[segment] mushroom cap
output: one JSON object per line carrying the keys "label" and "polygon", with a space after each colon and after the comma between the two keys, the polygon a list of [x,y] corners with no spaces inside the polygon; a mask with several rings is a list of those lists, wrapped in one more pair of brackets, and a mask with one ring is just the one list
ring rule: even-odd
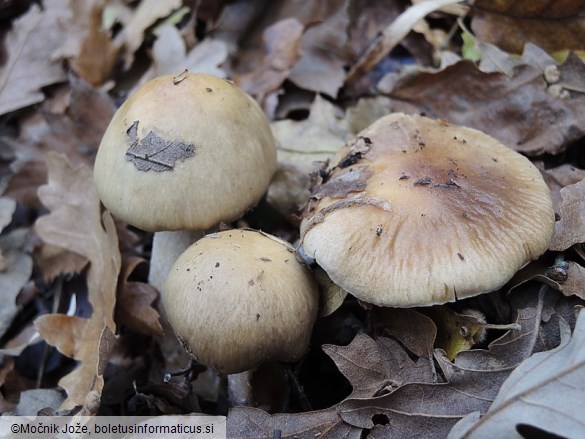
{"label": "mushroom cap", "polygon": [[115,216],[139,228],[149,231],[189,229],[202,230],[221,222],[234,220],[258,202],[267,189],[276,167],[276,146],[268,121],[255,101],[229,81],[209,75],[184,73],[176,77],[169,75],[156,78],[146,83],[133,93],[116,112],[104,135],[96,157],[94,172],[95,184],[102,202]]}
{"label": "mushroom cap", "polygon": [[553,235],[555,221],[550,192],[537,168],[526,158],[479,131],[420,116],[397,113],[383,117],[360,133],[354,142],[340,151],[324,181],[314,189],[301,226],[302,245],[306,254],[315,259],[336,283],[360,300],[377,305],[404,307],[434,305],[493,291],[501,287],[525,264],[545,252]]}
{"label": "mushroom cap", "polygon": [[188,352],[200,362],[222,373],[239,373],[269,361],[297,361],[307,349],[318,306],[318,289],[309,269],[297,260],[294,249],[284,241],[261,232],[250,230],[229,230],[206,236],[196,242],[179,257],[168,276],[163,297],[165,308],[171,325]]}

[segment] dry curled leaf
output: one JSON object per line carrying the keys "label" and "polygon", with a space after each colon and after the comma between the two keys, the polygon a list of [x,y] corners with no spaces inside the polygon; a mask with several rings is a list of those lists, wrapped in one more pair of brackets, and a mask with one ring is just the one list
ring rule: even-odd
{"label": "dry curled leaf", "polygon": [[48,151],[57,151],[63,153],[75,164],[82,163],[91,164],[93,155],[97,150],[103,134],[116,109],[112,100],[107,94],[92,87],[82,80],[72,75],[70,75],[70,87],[66,86],[60,88],[53,98],[45,100],[39,112],[31,113],[21,118],[18,138],[10,141],[16,151],[16,159],[11,165],[15,173],[9,182],[6,193],[27,206],[40,208],[37,193],[38,187],[46,182],[46,171],[45,156]]}
{"label": "dry curled leaf", "polygon": [[72,167],[64,156],[52,152],[47,155],[48,184],[39,188],[39,197],[50,213],[37,219],[34,229],[44,242],[66,248],[86,258],[91,263],[87,272],[88,298],[93,310],[90,319],[55,314],[42,316],[35,321],[35,325],[43,338],[66,354],[80,361],[79,366],[60,380],[60,384],[67,392],[68,396],[62,408],[71,408],[77,405],[83,405],[86,397],[90,391],[95,390],[100,394],[103,386],[103,370],[113,343],[116,326],[113,319],[116,296],[116,288],[120,266],[120,256],[115,225],[109,213],[100,214],[100,202],[94,187],[91,169],[86,166]]}
{"label": "dry curled leaf", "polygon": [[357,335],[350,345],[346,346],[323,345],[322,347],[326,354],[333,360],[340,371],[349,381],[352,386],[352,394],[347,398],[370,398],[390,393],[405,383],[420,382],[434,382],[434,369],[429,361],[416,357],[411,358],[412,352],[407,351],[396,341],[390,338],[380,337],[375,340],[362,333]]}
{"label": "dry curled leaf", "polygon": [[227,419],[227,436],[231,438],[244,438],[249,439],[272,438],[277,437],[282,439],[307,438],[332,439],[359,439],[361,435],[361,429],[350,426],[342,421],[334,408],[318,411],[293,414],[277,414],[271,415],[259,409],[248,407],[237,407],[230,410]]}
{"label": "dry curled leaf", "polygon": [[[325,94],[335,98],[343,84],[345,76],[345,67],[350,61],[349,51],[347,45],[347,28],[349,24],[348,9],[351,2],[343,0],[339,1],[326,2],[331,9],[321,22],[311,24],[305,32],[301,41],[301,57],[291,70],[289,79],[298,86],[303,89]],[[316,20],[313,16],[309,20]],[[321,6],[322,2],[316,2]]]}
{"label": "dry curled leaf", "polygon": [[459,3],[463,0],[428,0],[430,1],[421,2],[410,7],[388,25],[379,36],[376,40],[351,68],[347,75],[346,81],[350,82],[360,78],[374,67],[396,47],[406,36],[422,18],[435,11],[448,5]]}
{"label": "dry curled leaf", "polygon": [[66,38],[61,48],[54,54],[55,58],[68,58],[75,73],[89,83],[95,85],[103,84],[110,76],[120,47],[113,42],[109,31],[102,27],[102,18],[106,4],[106,0],[80,0],[71,2],[72,16],[65,29],[66,33]]}
{"label": "dry curled leaf", "polygon": [[305,27],[295,18],[288,18],[271,25],[264,31],[263,40],[266,54],[261,62],[252,72],[239,76],[236,80],[237,84],[245,91],[255,97],[264,108],[268,96],[278,91],[285,80],[289,77],[291,69],[298,60],[301,54],[300,49],[300,41]]}
{"label": "dry curled leaf", "polygon": [[474,414],[462,419],[450,433],[449,438],[490,439],[496,437],[519,438],[518,424],[528,425],[567,438],[581,438],[585,427],[582,415],[582,403],[585,398],[585,314],[581,311],[572,336],[569,327],[563,320],[560,325],[561,344],[552,350],[535,354],[525,360],[514,370],[503,384],[489,410],[481,418]]}
{"label": "dry curled leaf", "polygon": [[0,262],[3,266],[0,269],[0,301],[2,305],[0,308],[0,336],[4,335],[6,331],[9,327],[18,310],[16,303],[16,297],[29,280],[32,273],[33,265],[31,256],[27,253],[27,229],[17,229],[6,235],[0,236]]}
{"label": "dry curled leaf", "polygon": [[40,88],[65,80],[66,74],[60,62],[52,57],[54,51],[58,48],[62,41],[63,35],[60,27],[61,23],[71,18],[67,0],[47,0],[44,4],[44,10],[34,3],[27,13],[13,22],[13,28],[6,36],[4,44],[7,49],[8,56],[0,73],[0,115],[40,102],[44,99],[44,95]]}
{"label": "dry curled leaf", "polygon": [[145,35],[145,31],[158,20],[169,15],[173,11],[181,7],[181,0],[169,0],[165,1],[153,0],[142,0],[139,4],[134,12],[130,17],[122,31],[116,39],[116,44],[123,44],[124,68],[128,69],[133,62],[136,50],[142,45]]}
{"label": "dry curled leaf", "polygon": [[122,268],[118,285],[118,290],[116,310],[116,320],[118,324],[139,333],[149,335],[162,336],[164,331],[159,320],[159,314],[153,306],[154,302],[158,300],[159,296],[158,291],[151,285],[145,283],[128,281],[128,278],[140,263],[146,262],[142,259],[137,257],[127,257],[122,260]]}
{"label": "dry curled leaf", "polygon": [[[402,437],[406,434],[417,437],[443,438],[457,421],[473,411],[485,412],[495,397],[500,385],[520,362],[529,356],[537,346],[546,300],[544,293],[535,298],[532,290],[516,298],[517,321],[521,326],[520,331],[510,331],[490,345],[489,350],[463,351],[457,357],[455,363],[451,363],[440,349],[434,354],[446,379],[447,383],[405,383],[386,395],[370,398],[349,398],[339,404],[338,411],[343,420],[354,426],[364,428],[373,428],[375,424],[372,420],[375,415],[385,415],[389,422],[385,425],[375,427],[380,437]],[[414,336],[413,332],[409,331],[410,336]]]}
{"label": "dry curled leaf", "polygon": [[390,94],[394,101],[395,111],[424,112],[428,116],[444,119],[456,124],[472,127],[491,135],[513,149],[531,155],[537,155],[545,153],[557,154],[585,134],[585,95],[576,94],[567,100],[555,97],[548,92],[541,70],[528,65],[521,65],[514,68],[510,77],[503,73],[483,73],[471,62],[461,61],[435,73],[421,72],[405,76],[398,80]]}
{"label": "dry curled leaf", "polygon": [[555,234],[549,248],[554,251],[560,251],[565,250],[575,244],[585,242],[585,217],[583,214],[585,207],[585,180],[581,180],[580,182],[567,186],[560,190],[560,194],[563,200],[561,204],[559,213],[560,219],[556,224]]}
{"label": "dry curled leaf", "polygon": [[566,49],[583,49],[582,43],[585,37],[585,20],[583,16],[585,9],[585,2],[581,0],[573,1],[544,0],[537,2],[530,0],[502,0],[495,2],[491,0],[478,0],[473,5],[473,12],[472,29],[481,40],[495,44],[507,52],[520,53],[523,49],[525,43],[531,42],[550,52],[560,51]]}

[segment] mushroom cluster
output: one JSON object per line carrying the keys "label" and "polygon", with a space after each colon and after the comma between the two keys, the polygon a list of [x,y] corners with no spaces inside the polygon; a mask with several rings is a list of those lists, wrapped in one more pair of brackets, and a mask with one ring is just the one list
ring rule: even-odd
{"label": "mushroom cluster", "polygon": [[363,301],[382,306],[409,307],[439,304],[496,290],[505,284],[517,270],[546,251],[553,234],[555,221],[550,192],[539,171],[529,160],[482,132],[419,116],[396,113],[383,117],[360,133],[353,143],[341,150],[320,184],[315,187],[301,226],[302,245],[305,254],[314,259],[339,286]]}
{"label": "mushroom cluster", "polygon": [[[221,222],[233,221],[258,202],[266,191],[276,168],[276,146],[268,121],[256,102],[232,83],[209,75],[184,73],[178,76],[163,76],[146,83],[131,95],[115,114],[104,135],[95,161],[94,176],[96,188],[103,203],[115,216],[136,227],[155,232],[151,265],[150,282],[163,291],[164,313],[176,334],[190,353],[203,364],[225,374],[247,371],[266,361],[295,361],[306,351],[317,311],[318,293],[310,272],[295,256],[294,250],[285,242],[261,232],[239,230],[209,234],[188,248],[194,235],[184,231],[205,231]],[[168,268],[177,260],[167,281]]]}

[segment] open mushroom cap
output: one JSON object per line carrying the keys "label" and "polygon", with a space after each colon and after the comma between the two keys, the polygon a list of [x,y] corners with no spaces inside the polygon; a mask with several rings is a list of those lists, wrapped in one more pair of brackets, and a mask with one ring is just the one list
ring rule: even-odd
{"label": "open mushroom cap", "polygon": [[148,231],[189,229],[203,230],[223,221],[230,221],[239,217],[249,208],[257,203],[266,191],[276,167],[276,146],[268,121],[255,101],[229,81],[209,75],[184,73],[178,76],[164,76],[153,79],[136,90],[116,112],[102,139],[95,161],[94,176],[96,187],[103,203],[115,216],[135,226]]}
{"label": "open mushroom cap", "polygon": [[163,299],[168,318],[175,332],[187,350],[201,363],[226,374],[243,372],[268,361],[297,361],[307,349],[318,306],[318,290],[311,273],[306,266],[297,260],[294,249],[287,243],[264,233],[251,230],[229,230],[206,236],[197,241],[180,256],[171,270],[167,279]]}
{"label": "open mushroom cap", "polygon": [[315,259],[337,284],[363,301],[377,305],[405,307],[439,304],[496,290],[505,284],[517,270],[546,251],[553,234],[555,221],[550,192],[537,168],[526,158],[479,131],[420,116],[397,113],[383,117],[359,134],[354,142],[340,152],[322,183],[315,187],[301,226],[302,245],[306,254]]}

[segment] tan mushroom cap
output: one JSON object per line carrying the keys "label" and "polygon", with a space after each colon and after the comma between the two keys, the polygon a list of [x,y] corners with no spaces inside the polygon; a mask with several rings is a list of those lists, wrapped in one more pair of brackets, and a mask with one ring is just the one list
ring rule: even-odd
{"label": "tan mushroom cap", "polygon": [[298,261],[293,248],[285,242],[266,234],[250,230],[228,230],[202,238],[191,246],[179,257],[168,276],[163,297],[164,303],[169,320],[179,338],[190,353],[200,362],[222,373],[239,373],[269,361],[297,361],[307,349],[318,306],[318,289],[308,268]]}
{"label": "tan mushroom cap", "polygon": [[439,304],[496,290],[505,284],[517,270],[546,251],[553,234],[555,221],[550,192],[537,168],[527,159],[482,132],[419,116],[398,113],[385,116],[360,133],[353,144],[343,149],[333,162],[334,166],[320,187],[316,188],[301,227],[302,244],[307,255],[315,259],[336,283],[361,300],[377,305],[405,307]]}
{"label": "tan mushroom cap", "polygon": [[94,173],[96,187],[104,205],[117,217],[135,226],[148,231],[190,229],[206,229],[221,221],[230,221],[239,217],[249,208],[257,203],[265,192],[276,167],[276,147],[268,121],[255,101],[229,81],[206,74],[187,74],[163,76],[153,79],[136,90],[117,111],[104,135],[96,157]]}

